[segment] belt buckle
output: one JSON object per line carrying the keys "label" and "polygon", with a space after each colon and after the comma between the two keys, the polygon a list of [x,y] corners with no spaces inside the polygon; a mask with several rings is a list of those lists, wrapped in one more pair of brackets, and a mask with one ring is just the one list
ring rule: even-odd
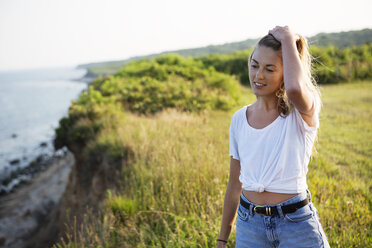
{"label": "belt buckle", "polygon": [[[271,209],[270,207],[266,207],[262,205],[256,205],[258,206],[254,206],[253,211],[257,214],[264,216],[270,215],[271,217]],[[257,207],[264,207],[266,211],[266,214],[260,213],[259,214],[256,210]]]}

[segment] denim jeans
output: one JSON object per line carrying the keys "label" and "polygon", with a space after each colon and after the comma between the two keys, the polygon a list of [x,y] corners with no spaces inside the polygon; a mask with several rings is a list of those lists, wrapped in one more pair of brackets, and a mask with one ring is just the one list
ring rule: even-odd
{"label": "denim jeans", "polygon": [[[309,189],[283,202],[273,205],[264,205],[267,206],[276,206],[280,215],[268,216],[259,215],[253,212],[253,207],[258,205],[249,201],[241,194],[243,200],[250,204],[249,209],[245,208],[239,203],[237,222],[236,220],[236,248],[264,248],[268,247],[272,248],[276,247],[281,248],[318,247],[330,247],[326,236],[319,220],[318,212],[311,201],[311,194]],[[284,215],[281,208],[283,206],[304,200],[308,195],[310,202],[305,206],[296,210],[295,212]]]}

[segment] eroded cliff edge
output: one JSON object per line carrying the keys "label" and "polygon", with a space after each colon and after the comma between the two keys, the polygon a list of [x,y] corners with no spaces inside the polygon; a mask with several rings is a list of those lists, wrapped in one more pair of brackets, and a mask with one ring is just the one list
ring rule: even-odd
{"label": "eroded cliff edge", "polygon": [[115,159],[103,153],[87,153],[85,145],[77,142],[56,140],[55,143],[56,148],[65,144],[75,157],[75,162],[71,169],[66,189],[59,203],[53,208],[32,238],[26,242],[24,247],[50,247],[57,243],[61,243],[62,240],[68,240],[69,233],[72,229],[79,230],[84,220],[84,216],[88,214],[90,218],[97,216],[104,206],[105,195],[108,189],[115,191],[123,187],[123,183],[120,179],[122,166],[126,166],[126,160],[120,159]]}

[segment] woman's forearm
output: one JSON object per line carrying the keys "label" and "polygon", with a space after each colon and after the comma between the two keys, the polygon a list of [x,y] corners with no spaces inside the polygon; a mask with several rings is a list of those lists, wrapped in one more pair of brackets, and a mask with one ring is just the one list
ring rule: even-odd
{"label": "woman's forearm", "polygon": [[232,227],[237,211],[240,199],[241,190],[241,186],[233,186],[229,184],[228,185],[226,189],[223,208],[223,214],[220,233],[219,238],[222,239],[227,240],[230,234]]}
{"label": "woman's forearm", "polygon": [[297,50],[295,41],[288,41],[284,40],[282,43],[283,72],[284,83],[286,91],[288,98],[301,113],[309,113],[314,105],[313,92],[309,89],[308,85],[312,85],[312,82],[309,83],[310,78],[304,73],[304,69]]}
{"label": "woman's forearm", "polygon": [[282,47],[283,69],[283,77],[285,88],[287,92],[295,91],[296,92],[300,92],[306,84],[303,84],[306,79],[303,72],[302,63],[298,54],[296,46],[296,41],[290,40],[284,40],[282,43]]}

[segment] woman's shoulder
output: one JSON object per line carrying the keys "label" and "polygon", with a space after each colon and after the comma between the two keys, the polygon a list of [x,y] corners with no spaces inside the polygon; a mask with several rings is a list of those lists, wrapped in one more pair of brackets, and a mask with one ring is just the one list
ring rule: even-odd
{"label": "woman's shoulder", "polygon": [[233,129],[237,129],[242,126],[241,124],[245,117],[245,111],[247,106],[244,106],[236,110],[232,116],[230,126]]}
{"label": "woman's shoulder", "polygon": [[244,115],[247,107],[247,105],[244,105],[244,106],[235,111],[233,115],[232,114],[232,119],[234,120],[243,118],[241,117],[246,115]]}

